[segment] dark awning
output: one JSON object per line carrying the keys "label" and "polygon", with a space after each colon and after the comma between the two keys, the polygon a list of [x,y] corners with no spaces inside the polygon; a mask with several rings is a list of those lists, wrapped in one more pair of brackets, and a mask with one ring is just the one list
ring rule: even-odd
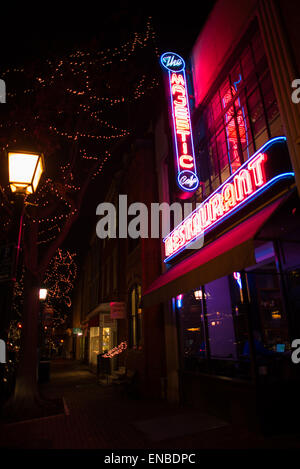
{"label": "dark awning", "polygon": [[270,217],[282,202],[282,197],[221,236],[186,259],[183,260],[156,279],[144,293],[142,303],[143,307],[147,307],[167,300],[178,295],[189,291],[216,279],[228,275],[233,272],[242,270],[256,263],[255,256],[254,238],[260,229]]}

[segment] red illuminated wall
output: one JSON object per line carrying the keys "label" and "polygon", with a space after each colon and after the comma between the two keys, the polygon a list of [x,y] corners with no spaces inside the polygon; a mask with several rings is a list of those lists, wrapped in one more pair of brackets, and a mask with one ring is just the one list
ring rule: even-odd
{"label": "red illuminated wall", "polygon": [[287,38],[289,47],[291,48],[292,56],[293,63],[295,71],[295,78],[300,78],[300,46],[299,48],[300,40],[300,3],[296,0],[280,0],[277,2],[280,10],[280,15],[285,34]]}
{"label": "red illuminated wall", "polygon": [[193,75],[195,91],[195,102],[197,107],[209,90],[211,86],[237,44],[238,39],[242,36],[249,24],[249,21],[255,10],[257,4],[257,0],[243,0],[242,3],[238,0],[220,0],[213,9],[205,25],[194,46],[192,53],[192,59]]}

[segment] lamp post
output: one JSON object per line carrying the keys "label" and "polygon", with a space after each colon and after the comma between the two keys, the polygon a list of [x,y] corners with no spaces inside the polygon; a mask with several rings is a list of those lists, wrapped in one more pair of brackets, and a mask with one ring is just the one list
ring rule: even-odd
{"label": "lamp post", "polygon": [[[7,411],[21,415],[37,411],[39,407],[39,394],[37,386],[38,344],[39,295],[40,283],[40,275],[35,269],[37,254],[37,227],[28,220],[27,224],[28,238],[26,244],[26,266],[24,278],[23,310],[22,319],[22,328],[20,356],[13,395],[8,404]],[[27,197],[36,191],[44,170],[44,158],[41,153],[28,151],[7,150],[8,177],[10,189],[15,196],[20,216],[16,252],[13,268],[13,284],[16,279],[22,242],[22,236],[26,206],[35,204],[28,201]]]}
{"label": "lamp post", "polygon": [[24,201],[25,197],[26,196],[35,192],[39,183],[41,176],[44,171],[44,157],[42,153],[23,151],[7,151],[8,163],[8,167],[9,183],[11,191],[21,198],[21,211],[18,234],[16,253],[13,269],[12,281],[16,281],[17,269],[21,246],[22,230],[25,206],[25,205],[29,203]]}

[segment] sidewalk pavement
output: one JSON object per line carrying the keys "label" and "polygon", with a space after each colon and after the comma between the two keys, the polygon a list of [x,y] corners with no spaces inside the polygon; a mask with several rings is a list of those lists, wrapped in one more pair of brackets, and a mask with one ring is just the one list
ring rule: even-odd
{"label": "sidewalk pavement", "polygon": [[212,416],[201,414],[193,409],[169,405],[164,401],[154,401],[142,399],[133,399],[125,396],[113,387],[98,384],[95,376],[86,366],[70,360],[57,360],[51,363],[51,378],[49,383],[41,385],[43,393],[50,398],[64,397],[65,413],[59,415],[23,422],[0,425],[0,448],[16,449],[138,449],[184,450],[193,449],[232,449],[265,448],[300,448],[299,435],[268,437],[248,432],[246,428],[236,428]]}

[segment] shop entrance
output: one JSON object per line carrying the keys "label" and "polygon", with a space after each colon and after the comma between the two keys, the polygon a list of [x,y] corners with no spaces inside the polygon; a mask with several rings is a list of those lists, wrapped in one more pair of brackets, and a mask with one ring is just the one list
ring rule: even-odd
{"label": "shop entrance", "polygon": [[97,366],[97,355],[99,354],[100,348],[100,332],[99,327],[90,327],[90,341],[89,360],[90,364],[94,366]]}
{"label": "shop entrance", "polygon": [[[113,349],[113,348],[117,346],[117,321],[111,318],[109,314],[100,314],[100,353],[104,353],[109,351]],[[111,371],[115,370],[117,366],[117,359],[118,358],[114,357],[109,359],[111,363],[110,367]]]}

